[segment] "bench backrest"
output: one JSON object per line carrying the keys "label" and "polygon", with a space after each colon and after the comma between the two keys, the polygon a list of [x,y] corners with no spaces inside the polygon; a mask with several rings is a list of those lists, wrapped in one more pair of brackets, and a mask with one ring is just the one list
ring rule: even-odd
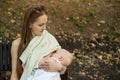
{"label": "bench backrest", "polygon": [[0,71],[10,71],[11,69],[11,43],[0,43]]}

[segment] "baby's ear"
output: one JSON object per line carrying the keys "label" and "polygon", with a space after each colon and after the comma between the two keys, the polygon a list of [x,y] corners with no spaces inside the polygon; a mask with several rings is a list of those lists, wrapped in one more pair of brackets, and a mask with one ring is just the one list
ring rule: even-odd
{"label": "baby's ear", "polygon": [[61,56],[60,58],[59,56],[59,60],[62,61],[65,59]]}

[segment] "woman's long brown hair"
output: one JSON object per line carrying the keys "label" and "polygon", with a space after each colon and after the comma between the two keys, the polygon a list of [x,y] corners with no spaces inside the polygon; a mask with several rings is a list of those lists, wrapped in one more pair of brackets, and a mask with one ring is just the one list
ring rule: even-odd
{"label": "woman's long brown hair", "polygon": [[23,21],[21,27],[22,25],[21,37],[21,41],[18,48],[18,56],[17,65],[17,69],[18,77],[20,78],[21,75],[20,72],[21,65],[22,63],[19,58],[24,50],[25,50],[26,47],[29,43],[33,36],[32,35],[31,28],[30,30],[29,25],[35,22],[37,18],[43,15],[43,14],[47,14],[46,10],[44,6],[32,6],[34,7],[30,7],[26,12],[24,16]]}

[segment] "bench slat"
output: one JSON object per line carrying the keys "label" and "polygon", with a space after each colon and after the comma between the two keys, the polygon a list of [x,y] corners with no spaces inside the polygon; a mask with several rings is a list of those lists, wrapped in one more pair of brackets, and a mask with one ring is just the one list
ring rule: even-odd
{"label": "bench slat", "polygon": [[7,54],[8,52],[7,56],[8,64],[7,63],[8,67],[8,70],[11,71],[11,43],[8,43],[7,50]]}
{"label": "bench slat", "polygon": [[0,43],[0,71],[10,71],[11,69],[11,43],[5,43],[7,44],[3,43]]}
{"label": "bench slat", "polygon": [[7,44],[3,44],[3,53],[2,51],[3,57],[3,69],[6,70],[7,70]]}
{"label": "bench slat", "polygon": [[2,55],[3,57],[2,52],[2,43],[0,43],[0,71],[3,70],[3,64],[2,66],[3,62],[2,64],[3,60],[2,62],[3,58]]}

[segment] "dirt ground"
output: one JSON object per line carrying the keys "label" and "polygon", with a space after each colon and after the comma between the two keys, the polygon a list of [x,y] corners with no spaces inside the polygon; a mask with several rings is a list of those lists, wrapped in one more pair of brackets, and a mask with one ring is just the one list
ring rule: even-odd
{"label": "dirt ground", "polygon": [[109,34],[109,31],[112,31],[111,28],[115,28],[119,33],[120,29],[120,7],[120,1],[118,0],[28,0],[0,0],[0,27],[4,27],[12,32],[16,33],[15,34],[19,33],[21,28],[20,29],[21,20],[26,9],[27,8],[30,6],[35,5],[45,5],[47,9],[49,18],[48,25],[48,30],[54,34],[55,33],[59,33],[66,32],[72,34],[76,34],[87,37],[91,37],[93,35],[97,33],[97,34],[101,35],[106,32],[107,33]]}

